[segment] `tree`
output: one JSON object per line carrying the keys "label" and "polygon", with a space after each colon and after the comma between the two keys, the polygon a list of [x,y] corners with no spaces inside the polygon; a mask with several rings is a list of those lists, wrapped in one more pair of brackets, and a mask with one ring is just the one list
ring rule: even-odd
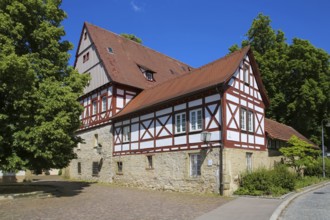
{"label": "tree", "polygon": [[317,163],[317,157],[319,156],[320,152],[320,151],[313,148],[312,145],[300,139],[296,136],[293,135],[288,141],[288,146],[280,148],[279,150],[283,155],[285,158],[285,163],[294,169],[299,176],[304,168],[304,167],[311,166]]}
{"label": "tree", "polygon": [[64,168],[75,156],[73,149],[80,140],[73,134],[80,126],[79,117],[83,109],[77,100],[87,82],[87,76],[78,74],[73,68],[68,66],[69,55],[68,51],[73,47],[70,43],[61,39],[65,34],[61,22],[66,16],[65,12],[60,8],[61,0],[1,0],[0,5],[0,123],[0,170],[11,171],[22,169],[39,169]]}
{"label": "tree", "polygon": [[[323,118],[330,118],[330,68],[329,61],[330,55],[323,50],[316,48],[308,41],[297,38],[293,38],[292,45],[286,42],[285,34],[281,30],[276,31],[270,26],[271,21],[269,17],[262,14],[259,14],[252,24],[246,35],[247,39],[242,41],[241,46],[251,45],[254,54],[260,70],[262,79],[270,99],[270,106],[266,113],[267,116],[276,120],[294,127],[300,132],[319,145],[321,133],[320,125]],[[240,48],[235,45],[229,48],[230,53]]]}
{"label": "tree", "polygon": [[142,44],[142,42],[141,38],[138,37],[133,34],[122,33],[121,35],[120,33],[121,36],[125,38],[136,42],[140,44]]}

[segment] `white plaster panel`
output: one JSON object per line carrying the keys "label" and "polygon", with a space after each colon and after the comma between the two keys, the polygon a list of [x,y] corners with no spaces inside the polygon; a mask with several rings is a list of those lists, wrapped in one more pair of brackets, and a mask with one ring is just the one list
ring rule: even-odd
{"label": "white plaster panel", "polygon": [[112,87],[111,85],[108,89],[108,95],[112,95]]}
{"label": "white plaster panel", "polygon": [[226,124],[228,125],[231,118],[231,113],[229,109],[229,107],[227,104],[226,111]]}
{"label": "white plaster panel", "polygon": [[230,94],[226,94],[227,101],[228,100],[229,100],[235,103],[239,104],[239,99],[236,97]]}
{"label": "white plaster panel", "polygon": [[214,131],[209,133],[211,133],[211,141],[214,141],[221,140],[221,131]]}
{"label": "white plaster panel", "polygon": [[205,97],[205,102],[207,103],[220,100],[220,95],[219,94],[215,94],[210,96]]}
{"label": "white plaster panel", "polygon": [[247,106],[247,102],[246,101],[241,99],[241,101],[240,99],[241,105],[246,106]]}
{"label": "white plaster panel", "polygon": [[116,100],[117,108],[123,108],[124,104],[124,101],[122,97],[117,96]]}
{"label": "white plaster panel", "polygon": [[227,133],[227,140],[235,141],[239,141],[239,132],[228,130]]}
{"label": "white plaster panel", "polygon": [[257,106],[254,106],[254,109],[259,112],[262,113],[264,113],[264,109]]}
{"label": "white plaster panel", "polygon": [[259,90],[258,87],[257,83],[256,82],[255,78],[253,78],[254,86],[255,89]]}
{"label": "white plaster panel", "polygon": [[115,145],[114,150],[114,151],[118,152],[119,151],[123,151],[121,149],[121,145]]}
{"label": "white plaster panel", "polygon": [[240,91],[244,91],[244,84],[242,83],[240,83]]}
{"label": "white plaster panel", "polygon": [[139,137],[138,138],[139,132],[139,124],[137,123],[133,124],[131,126],[131,141],[138,141]]}
{"label": "white plaster panel", "polygon": [[123,152],[124,151],[129,150],[129,144],[123,144],[122,147]]}
{"label": "white plaster panel", "polygon": [[176,111],[181,110],[186,108],[186,104],[184,104],[186,103],[174,106],[174,110]]}
{"label": "white plaster panel", "polygon": [[233,77],[238,78],[239,78],[239,70],[238,67],[233,75]]}
{"label": "white plaster panel", "polygon": [[156,116],[160,116],[166,114],[168,114],[172,112],[172,108],[171,107],[169,108],[163,109],[159,111],[156,112]]}
{"label": "white plaster panel", "polygon": [[247,143],[247,134],[243,133],[241,133],[241,142]]}
{"label": "white plaster panel", "polygon": [[168,138],[164,139],[157,139],[156,142],[156,147],[158,147],[171,146],[172,144],[172,138]]}
{"label": "white plaster panel", "polygon": [[138,143],[131,143],[131,150],[137,150],[138,148]]}
{"label": "white plaster panel", "polygon": [[197,105],[202,105],[202,99],[196,99],[198,100],[190,101],[188,104],[188,106],[190,107],[199,106]]}
{"label": "white plaster panel", "polygon": [[109,97],[108,100],[108,104],[107,102],[108,109],[111,109],[112,97]]}
{"label": "white plaster panel", "polygon": [[229,84],[229,86],[233,87],[234,85],[235,79],[233,78],[231,78],[228,84]]}
{"label": "white plaster panel", "polygon": [[242,82],[243,80],[243,69],[240,69],[240,76],[239,78]]}
{"label": "white plaster panel", "polygon": [[190,134],[189,137],[189,143],[197,143],[201,142],[201,134],[199,133],[197,134]]}
{"label": "white plaster panel", "polygon": [[131,95],[126,95],[126,104],[127,104],[135,97]]}
{"label": "white plaster panel", "polygon": [[140,120],[138,119],[140,118],[136,117],[132,119],[131,120],[132,123],[137,122]]}
{"label": "white plaster panel", "polygon": [[262,137],[258,137],[256,136],[255,138],[256,144],[263,145],[264,145],[264,138]]}
{"label": "white plaster panel", "polygon": [[154,116],[154,113],[148,113],[150,114],[142,115],[140,118],[140,120],[143,120],[151,118]]}
{"label": "white plaster panel", "polygon": [[248,86],[244,86],[244,92],[248,94],[249,94],[249,87]]}
{"label": "white plaster panel", "polygon": [[253,144],[254,144],[254,135],[248,135],[248,143]]}
{"label": "white plaster panel", "polygon": [[145,142],[140,142],[140,149],[153,148],[154,146],[154,142],[152,141],[143,141]]}
{"label": "white plaster panel", "polygon": [[117,94],[120,95],[124,95],[124,90],[120,89],[117,89]]}
{"label": "white plaster panel", "polygon": [[240,82],[236,81],[235,86],[235,88],[239,90],[239,83]]}
{"label": "white plaster panel", "polygon": [[178,136],[174,138],[174,144],[177,145],[182,144],[186,144],[186,135],[181,135],[183,136]]}
{"label": "white plaster panel", "polygon": [[205,111],[205,120],[204,118],[205,126],[207,126],[209,124],[210,120],[210,116],[209,112],[205,109],[204,113]]}
{"label": "white plaster panel", "polygon": [[254,105],[253,104],[249,102],[248,105],[249,108],[252,109],[254,108]]}

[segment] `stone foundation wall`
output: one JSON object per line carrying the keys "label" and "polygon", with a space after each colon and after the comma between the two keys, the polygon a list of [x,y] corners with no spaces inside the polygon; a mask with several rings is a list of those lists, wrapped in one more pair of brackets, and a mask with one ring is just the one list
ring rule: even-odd
{"label": "stone foundation wall", "polygon": [[[114,182],[121,185],[143,188],[149,188],[159,190],[202,193],[209,192],[218,192],[218,185],[219,149],[206,150],[181,151],[151,154],[117,156],[113,158],[114,164],[112,172],[115,172]],[[202,156],[201,175],[193,178],[190,174],[190,154],[199,152]],[[147,156],[152,156],[153,168],[149,168],[149,164]],[[122,172],[118,172],[117,162],[122,162]]]}
{"label": "stone foundation wall", "polygon": [[[84,141],[80,144],[80,148],[78,147],[74,150],[77,155],[77,159],[72,160],[70,164],[69,170],[69,174],[65,174],[71,178],[76,179],[80,179],[92,181],[112,182],[113,173],[111,168],[112,158],[112,140],[111,125],[107,125],[78,133],[78,134]],[[97,162],[99,166],[99,171],[98,175],[93,175],[93,162]],[[97,148],[95,148],[95,134],[97,135],[98,139],[99,146],[101,150],[101,154],[97,152]],[[81,174],[78,174],[78,162],[82,163],[81,164]]]}
{"label": "stone foundation wall", "polygon": [[275,163],[281,160],[280,156],[273,157],[269,157],[269,151],[258,151],[245,149],[241,149],[225,148],[224,151],[224,175],[225,191],[225,195],[231,195],[238,188],[239,184],[239,179],[241,174],[247,171],[247,164],[246,153],[252,153],[252,171],[262,167],[269,169],[273,168]]}

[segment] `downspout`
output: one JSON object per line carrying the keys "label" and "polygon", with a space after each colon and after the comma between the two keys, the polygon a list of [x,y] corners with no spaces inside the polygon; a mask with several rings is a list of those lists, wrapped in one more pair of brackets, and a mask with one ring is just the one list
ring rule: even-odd
{"label": "downspout", "polygon": [[220,134],[221,134],[219,154],[219,192],[222,197],[224,194],[224,186],[223,167],[223,147],[224,149],[223,142],[224,138],[223,125],[223,99],[224,83],[222,84],[218,84],[220,85],[216,87],[216,91],[219,93],[220,97],[220,108],[221,112],[220,123],[221,127]]}

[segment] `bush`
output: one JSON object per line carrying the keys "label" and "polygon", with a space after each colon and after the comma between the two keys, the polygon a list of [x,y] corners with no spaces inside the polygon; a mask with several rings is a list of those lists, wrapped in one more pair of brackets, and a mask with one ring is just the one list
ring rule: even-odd
{"label": "bush", "polygon": [[[322,177],[323,175],[323,170],[322,172],[323,166],[322,157],[319,157],[316,163],[308,166],[305,168],[304,173],[305,176],[313,176]],[[326,177],[330,177],[330,159],[328,158],[324,158],[325,160],[325,167]]]}
{"label": "bush", "polygon": [[296,175],[289,171],[287,167],[283,165],[278,165],[272,170],[268,170],[264,168],[261,168],[253,172],[243,174],[240,180],[240,188],[234,194],[241,195],[252,195],[256,196],[265,195],[270,195],[277,196],[282,195],[294,189],[296,181]]}

